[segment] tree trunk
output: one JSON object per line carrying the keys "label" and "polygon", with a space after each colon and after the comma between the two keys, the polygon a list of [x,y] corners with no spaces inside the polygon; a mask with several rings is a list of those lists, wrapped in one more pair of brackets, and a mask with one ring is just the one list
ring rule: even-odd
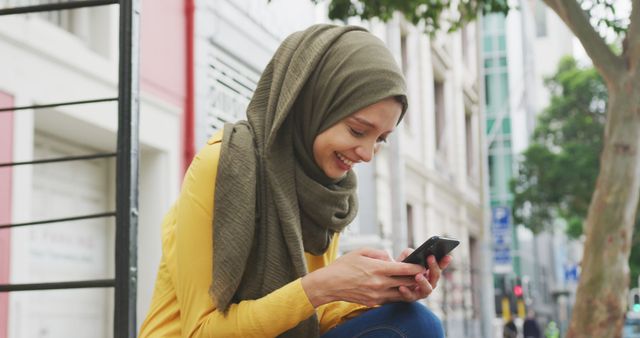
{"label": "tree trunk", "polygon": [[605,134],[605,145],[600,158],[600,170],[585,225],[586,240],[581,265],[582,269],[573,312],[567,337],[583,338],[590,337],[621,337],[622,328],[627,307],[627,292],[629,285],[629,271],[628,262],[640,189],[640,92],[637,77],[630,72],[623,75],[618,83],[608,83],[609,94],[608,113]]}

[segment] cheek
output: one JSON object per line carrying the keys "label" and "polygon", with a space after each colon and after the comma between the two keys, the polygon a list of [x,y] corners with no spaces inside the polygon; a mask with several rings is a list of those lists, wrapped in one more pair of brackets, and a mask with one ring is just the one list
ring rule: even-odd
{"label": "cheek", "polygon": [[320,165],[324,156],[326,145],[325,139],[321,137],[317,137],[314,142],[313,145],[313,156],[314,160],[317,165]]}

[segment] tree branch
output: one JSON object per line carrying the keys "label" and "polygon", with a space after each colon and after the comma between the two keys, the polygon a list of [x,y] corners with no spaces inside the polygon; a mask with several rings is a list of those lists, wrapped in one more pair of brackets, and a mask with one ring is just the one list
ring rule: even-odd
{"label": "tree branch", "polygon": [[543,0],[565,23],[579,40],[595,66],[608,84],[618,83],[619,78],[624,72],[624,64],[622,58],[614,54],[607,45],[604,40],[590,23],[587,15],[582,9],[576,0]]}
{"label": "tree branch", "polygon": [[637,74],[640,70],[639,64],[640,62],[640,1],[632,1],[632,9],[630,17],[630,23],[625,40],[626,45],[625,48],[624,53],[630,69]]}

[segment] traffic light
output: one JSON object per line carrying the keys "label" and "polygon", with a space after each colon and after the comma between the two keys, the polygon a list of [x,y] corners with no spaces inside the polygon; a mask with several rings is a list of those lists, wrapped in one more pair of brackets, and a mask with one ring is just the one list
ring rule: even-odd
{"label": "traffic light", "polygon": [[518,298],[521,298],[523,295],[523,290],[522,285],[518,284],[516,284],[515,286],[514,284],[513,291],[514,295]]}
{"label": "traffic light", "polygon": [[513,294],[515,297],[516,306],[518,317],[523,318],[525,317],[526,313],[524,298],[524,292],[521,278],[520,277],[516,277],[512,290],[513,290]]}

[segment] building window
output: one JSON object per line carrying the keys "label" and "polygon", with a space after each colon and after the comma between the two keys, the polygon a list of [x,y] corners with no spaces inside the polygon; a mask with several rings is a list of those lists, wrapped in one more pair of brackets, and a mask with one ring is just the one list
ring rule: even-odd
{"label": "building window", "polygon": [[471,61],[469,53],[470,49],[468,34],[468,30],[466,25],[462,27],[460,32],[461,36],[461,50],[463,62],[467,69],[471,69],[472,68],[470,64]]}
{"label": "building window", "polygon": [[535,0],[535,14],[536,36],[539,37],[547,37],[547,17],[546,6],[542,0]]}
{"label": "building window", "polygon": [[435,127],[435,140],[436,148],[437,152],[442,152],[445,146],[445,128],[446,124],[445,117],[445,101],[444,86],[444,82],[438,80],[434,80],[434,85]]}
{"label": "building window", "polygon": [[217,131],[222,129],[225,123],[243,119],[247,108],[259,80],[260,74],[242,63],[236,56],[212,45],[208,45],[204,57],[206,64],[202,69],[201,75],[206,86],[206,92],[201,101],[204,105],[200,107],[204,121],[197,127],[202,129],[200,135],[205,135],[201,142],[205,141]]}
{"label": "building window", "polygon": [[489,184],[491,191],[495,191],[496,181],[496,175],[497,175],[496,171],[495,160],[495,156],[491,154],[488,158],[488,170],[489,176],[488,174],[489,180]]}
{"label": "building window", "polygon": [[[408,35],[406,31],[402,31],[400,39],[401,55],[402,71],[406,80],[408,76],[409,61],[408,50],[407,39]],[[410,125],[410,114],[405,114],[403,120],[406,125]]]}
{"label": "building window", "polygon": [[472,303],[472,318],[476,319],[480,319],[481,309],[480,305],[481,303],[480,297],[482,290],[480,286],[481,284],[481,277],[479,266],[481,266],[480,258],[477,254],[480,249],[479,244],[477,239],[473,237],[469,237],[470,263],[469,271],[471,276],[471,283],[470,283]]}
{"label": "building window", "polygon": [[[67,10],[59,10],[45,11],[32,14],[27,14],[27,18],[33,15],[70,34],[85,45],[89,49],[105,57],[112,57],[111,37],[118,33],[113,24],[113,12],[111,8],[104,6],[97,6]],[[0,0],[0,9],[4,6],[9,7],[14,7],[34,5],[54,4],[71,2],[71,0],[36,0],[32,1],[24,0],[13,0],[15,1]]]}
{"label": "building window", "polygon": [[466,149],[467,171],[467,175],[473,177],[475,172],[475,158],[474,154],[475,148],[474,136],[473,119],[471,113],[465,113],[465,133]]}
{"label": "building window", "polygon": [[414,232],[415,226],[414,221],[413,206],[410,204],[406,204],[407,229],[407,246],[411,248],[415,248],[415,237]]}
{"label": "building window", "polygon": [[408,73],[408,67],[409,63],[408,52],[407,37],[407,33],[402,31],[400,40],[402,69],[403,75],[406,77]]}
{"label": "building window", "polygon": [[[45,20],[71,33],[74,33],[74,17],[78,15],[76,15],[76,11],[68,10],[59,10],[55,11],[47,11],[38,13],[39,16]],[[67,2],[69,1],[47,1],[43,3],[60,3]]]}

